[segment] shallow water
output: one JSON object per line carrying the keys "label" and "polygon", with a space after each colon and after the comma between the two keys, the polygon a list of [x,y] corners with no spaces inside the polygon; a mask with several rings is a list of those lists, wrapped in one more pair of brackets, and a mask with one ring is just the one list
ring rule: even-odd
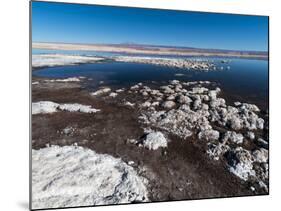
{"label": "shallow water", "polygon": [[[33,72],[34,76],[53,78],[61,78],[82,76],[93,79],[84,84],[85,88],[93,89],[97,87],[98,82],[103,81],[103,84],[108,85],[112,85],[120,87],[131,85],[138,82],[150,82],[155,81],[162,82],[175,79],[183,81],[188,81],[207,80],[217,82],[227,96],[233,100],[240,100],[246,102],[257,104],[265,109],[268,109],[268,61],[263,60],[243,59],[233,59],[228,63],[221,63],[222,58],[209,58],[216,63],[219,70],[206,72],[201,72],[176,68],[166,67],[147,64],[112,62],[89,64],[85,64],[69,66],[54,67],[44,68]],[[223,70],[219,69],[223,66]],[[228,65],[230,69],[227,68]]]}

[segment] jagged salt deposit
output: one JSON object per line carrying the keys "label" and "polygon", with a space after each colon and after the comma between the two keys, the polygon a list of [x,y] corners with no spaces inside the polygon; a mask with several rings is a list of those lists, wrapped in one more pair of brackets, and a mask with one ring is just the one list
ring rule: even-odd
{"label": "jagged salt deposit", "polygon": [[250,180],[255,183],[257,183],[260,187],[266,189],[264,190],[268,191],[268,174],[269,176],[268,169],[268,150],[264,149],[255,150],[253,153],[241,147],[237,147],[237,148],[231,150],[227,152],[226,157],[227,159],[230,172],[234,174],[240,178],[245,181],[249,181]]}
{"label": "jagged salt deposit", "polygon": [[228,158],[228,163],[230,172],[234,174],[243,180],[247,181],[248,180],[250,176],[255,177],[256,175],[254,170],[253,169],[253,161],[251,153],[247,150],[241,147],[238,147],[228,152],[227,156]]}
{"label": "jagged salt deposit", "polygon": [[211,141],[218,140],[220,135],[219,131],[213,130],[214,129],[209,129],[207,130],[203,130],[199,132],[198,137],[200,139],[204,139],[208,141]]}
{"label": "jagged salt deposit", "polygon": [[173,101],[166,101],[162,103],[162,107],[165,108],[169,109],[175,106],[177,104]]}
{"label": "jagged salt deposit", "polygon": [[[167,85],[159,87],[159,92],[165,96],[158,102],[162,105],[170,101],[172,106],[164,106],[153,108],[152,104],[148,107],[141,107],[140,121],[148,126],[161,129],[185,139],[189,137],[193,134],[197,134],[199,139],[205,139],[207,146],[207,153],[210,158],[217,160],[226,158],[228,163],[229,171],[243,180],[257,183],[263,188],[267,189],[268,168],[267,167],[268,157],[266,149],[268,148],[268,142],[260,138],[256,139],[257,146],[267,148],[252,152],[243,148],[245,139],[243,135],[246,131],[246,137],[254,141],[256,131],[264,129],[264,121],[260,116],[260,110],[256,105],[237,102],[232,106],[227,105],[225,99],[218,97],[221,91],[219,87],[211,89],[202,86],[202,84],[211,84],[211,82],[182,82],[174,80]],[[136,91],[139,89],[141,94],[144,90],[150,95],[149,87],[144,88],[140,87]],[[220,130],[214,129],[214,127],[221,128]]]}
{"label": "jagged salt deposit", "polygon": [[219,160],[221,156],[225,154],[230,148],[228,145],[220,143],[214,144],[216,143],[208,143],[207,146],[207,150],[206,152],[210,158],[215,160]]}
{"label": "jagged salt deposit", "polygon": [[224,142],[230,142],[238,144],[242,144],[243,142],[244,137],[243,136],[241,133],[237,133],[233,131],[228,131],[224,134],[223,141]]}
{"label": "jagged salt deposit", "polygon": [[88,105],[84,105],[76,103],[72,104],[61,104],[49,101],[38,101],[40,102],[36,102],[32,103],[32,113],[33,115],[37,114],[41,114],[52,113],[60,111],[78,112],[87,113],[95,113],[101,110],[93,108],[92,107]]}
{"label": "jagged salt deposit", "polygon": [[134,169],[121,160],[105,154],[98,154],[91,150],[80,147],[72,146],[65,146],[63,147],[54,146],[37,150],[32,150],[32,209],[50,208],[99,205],[128,203],[148,201],[148,195],[146,187],[147,182],[145,178],[140,177]]}

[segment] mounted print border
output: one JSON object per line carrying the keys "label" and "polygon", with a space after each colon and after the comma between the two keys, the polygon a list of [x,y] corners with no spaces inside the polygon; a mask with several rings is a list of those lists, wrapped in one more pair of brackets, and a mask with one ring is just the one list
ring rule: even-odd
{"label": "mounted print border", "polygon": [[30,206],[31,210],[67,208],[172,201],[263,195],[269,194],[269,17],[265,16],[126,7],[40,1],[30,1]]}

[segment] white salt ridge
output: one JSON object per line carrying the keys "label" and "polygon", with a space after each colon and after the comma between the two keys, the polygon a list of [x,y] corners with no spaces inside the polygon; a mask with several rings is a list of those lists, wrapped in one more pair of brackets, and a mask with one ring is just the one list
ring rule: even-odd
{"label": "white salt ridge", "polygon": [[63,147],[54,146],[37,150],[32,150],[32,209],[53,208],[64,207],[87,206],[113,204],[117,204],[148,201],[148,193],[146,188],[147,180],[137,174],[135,170],[120,159],[115,158],[109,155],[103,154],[98,154],[91,150],[80,147],[72,146],[65,146]]}
{"label": "white salt ridge", "polygon": [[71,77],[69,78],[62,79],[58,79],[44,80],[47,82],[80,82],[81,81],[80,78],[76,77]]}
{"label": "white salt ridge", "polygon": [[48,101],[38,101],[40,102],[36,102],[32,103],[32,113],[33,115],[38,114],[43,114],[52,113],[60,111],[78,112],[87,113],[95,113],[101,110],[93,108],[92,107],[88,105],[84,105],[76,103],[72,104],[59,104],[54,102]]}
{"label": "white salt ridge", "polygon": [[54,66],[71,65],[79,64],[84,63],[91,63],[104,60],[104,58],[89,56],[70,55],[56,54],[35,54],[37,55],[32,55],[32,67],[42,67],[46,66],[50,67]]}
{"label": "white salt ridge", "polygon": [[214,69],[215,65],[212,62],[195,59],[187,59],[173,58],[151,57],[145,56],[147,57],[141,56],[120,56],[113,58],[116,60],[114,61],[129,62],[133,62],[140,63],[157,65],[164,66],[181,68],[186,69],[192,69],[201,71],[202,70],[206,71]]}
{"label": "white salt ridge", "polygon": [[94,96],[105,94],[110,92],[112,90],[110,88],[106,87],[107,88],[102,88],[92,93],[90,94]]}
{"label": "white salt ridge", "polygon": [[109,94],[109,97],[115,98],[118,94],[115,92],[113,92]]}
{"label": "white salt ridge", "polygon": [[32,103],[32,114],[38,114],[42,113],[43,114],[57,112],[58,110],[59,105],[60,104],[49,101],[42,101],[38,102]]}
{"label": "white salt ridge", "polygon": [[123,104],[130,107],[134,107],[135,105],[135,103],[132,103],[128,101]]}

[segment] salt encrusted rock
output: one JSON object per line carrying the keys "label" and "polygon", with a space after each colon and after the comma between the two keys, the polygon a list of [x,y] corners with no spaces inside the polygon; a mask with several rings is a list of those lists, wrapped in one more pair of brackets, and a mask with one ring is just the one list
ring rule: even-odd
{"label": "salt encrusted rock", "polygon": [[224,107],[226,106],[225,102],[226,103],[224,99],[222,98],[214,98],[216,99],[213,98],[210,103],[210,107],[214,108],[221,107],[219,106]]}
{"label": "salt encrusted rock", "polygon": [[180,110],[185,112],[189,112],[191,110],[189,106],[190,105],[184,104],[180,106],[179,109]]}
{"label": "salt encrusted rock", "polygon": [[231,106],[227,106],[225,111],[219,115],[216,115],[216,112],[221,111],[223,111],[223,109],[219,107],[214,108],[217,109],[211,113],[215,115],[214,121],[218,121],[222,126],[228,125],[231,129],[235,130],[239,130],[244,129],[251,130],[262,129],[263,127],[264,120],[263,119],[258,117],[258,115],[251,111],[239,108],[238,108]]}
{"label": "salt encrusted rock", "polygon": [[192,93],[195,94],[202,94],[207,91],[208,91],[208,89],[203,87],[195,87],[192,89]]}
{"label": "salt encrusted rock", "polygon": [[266,189],[266,190],[268,189],[268,185],[264,184],[268,182],[269,174],[269,166],[268,162],[264,162],[260,163],[257,163],[259,164],[254,166],[254,170],[255,170],[258,182],[260,186],[261,187]]}
{"label": "salt encrusted rock", "polygon": [[152,104],[148,101],[145,102],[140,106],[145,108],[147,107],[150,107],[151,105]]}
{"label": "salt encrusted rock", "polygon": [[242,129],[243,125],[242,121],[239,117],[235,116],[231,116],[233,117],[229,119],[230,128],[235,130],[239,130]]}
{"label": "salt encrusted rock", "polygon": [[159,102],[157,101],[150,104],[153,106],[159,106]]}
{"label": "salt encrusted rock", "polygon": [[133,165],[136,163],[133,161],[128,161],[128,165],[132,166]]}
{"label": "salt encrusted rock", "polygon": [[120,93],[125,91],[125,89],[123,88],[121,89],[119,89],[115,90],[116,93]]}
{"label": "salt encrusted rock", "polygon": [[187,96],[181,95],[180,95],[178,96],[177,97],[177,102],[178,102],[182,104],[187,104],[193,101]]}
{"label": "salt encrusted rock", "polygon": [[162,103],[162,107],[168,109],[169,109],[175,106],[177,104],[173,101],[166,101]]}
{"label": "salt encrusted rock", "polygon": [[157,101],[162,101],[163,100],[162,97],[158,97],[154,99]]}
{"label": "salt encrusted rock", "polygon": [[234,102],[234,105],[237,106],[237,107],[242,105],[242,103],[240,102]]}
{"label": "salt encrusted rock", "polygon": [[255,112],[260,112],[260,109],[255,105],[254,104],[242,103],[240,106],[241,110],[245,110]]}
{"label": "salt encrusted rock", "polygon": [[201,100],[204,101],[208,102],[209,100],[209,96],[207,95],[201,95]]}
{"label": "salt encrusted rock", "polygon": [[261,148],[259,149],[254,151],[253,153],[253,157],[255,161],[260,163],[267,162],[268,160],[268,150],[263,148]]}
{"label": "salt encrusted rock", "polygon": [[170,84],[175,85],[179,84],[181,82],[178,80],[172,80],[170,83]]}
{"label": "salt encrusted rock", "polygon": [[264,148],[268,149],[268,142],[261,138],[258,138],[256,141],[257,145]]}
{"label": "salt encrusted rock", "polygon": [[159,132],[149,132],[142,141],[142,143],[144,147],[149,149],[150,150],[156,150],[161,147],[163,148],[167,147],[167,143],[168,143],[166,138],[165,137],[163,133]]}
{"label": "salt encrusted rock", "polygon": [[135,86],[131,86],[130,89],[132,90],[136,90],[140,88],[140,86],[138,85],[133,85]]}
{"label": "salt encrusted rock", "polygon": [[173,95],[169,95],[166,99],[166,100],[171,101],[175,100],[176,97],[175,94],[171,94]]}
{"label": "salt encrusted rock", "polygon": [[107,87],[105,88],[100,89],[97,91],[90,94],[93,95],[93,96],[105,94],[111,91],[111,89]]}
{"label": "salt encrusted rock", "polygon": [[75,129],[72,127],[67,127],[63,129],[62,132],[63,134],[68,135],[72,134],[73,133]]}
{"label": "salt encrusted rock", "polygon": [[140,89],[141,93],[143,91],[150,92],[151,91],[150,87],[146,86],[143,86],[141,90]]}
{"label": "salt encrusted rock", "polygon": [[113,92],[109,94],[109,97],[111,97],[115,98],[118,94],[114,92]]}
{"label": "salt encrusted rock", "polygon": [[126,102],[123,104],[130,107],[134,107],[135,105],[135,103],[132,103],[127,101],[128,102]]}
{"label": "salt encrusted rock", "polygon": [[207,110],[205,111],[209,110],[209,108],[208,104],[202,103],[201,107],[202,105],[202,110]]}
{"label": "salt encrusted rock", "polygon": [[143,92],[142,93],[143,96],[148,96],[149,94],[145,91]]}
{"label": "salt encrusted rock", "polygon": [[160,87],[163,91],[165,94],[173,94],[176,92],[168,86],[163,86],[161,87]]}
{"label": "salt encrusted rock", "polygon": [[211,129],[207,129],[209,130],[204,130],[200,132],[199,131],[198,138],[200,139],[204,139],[208,141],[214,141],[218,140],[220,135],[218,131]]}
{"label": "salt encrusted rock", "polygon": [[257,129],[261,129],[261,131],[264,127],[264,120],[262,118],[258,118],[256,121],[256,125]]}
{"label": "salt encrusted rock", "polygon": [[215,160],[219,160],[219,158],[227,152],[230,148],[228,145],[220,143],[216,144],[212,143],[208,143],[207,146],[207,151],[206,151],[208,155],[210,158]]}
{"label": "salt encrusted rock", "polygon": [[246,135],[250,140],[254,140],[255,138],[255,134],[253,133],[254,132],[248,131]]}
{"label": "salt encrusted rock", "polygon": [[229,171],[241,179],[245,181],[247,181],[248,180],[250,176],[255,177],[256,175],[255,171],[253,169],[253,159],[250,152],[249,151],[242,148],[242,147],[238,147],[228,152],[226,157],[228,162]]}
{"label": "salt encrusted rock", "polygon": [[200,99],[201,98],[197,99],[193,102],[193,109],[196,110],[200,108],[201,107],[201,103],[202,103]]}
{"label": "salt encrusted rock", "polygon": [[159,90],[151,90],[150,93],[151,95],[155,95],[159,94]]}
{"label": "salt encrusted rock", "polygon": [[243,136],[241,133],[237,133],[233,131],[227,131],[224,135],[223,140],[222,138],[223,142],[230,142],[238,144],[242,144],[243,142],[244,137]]}

